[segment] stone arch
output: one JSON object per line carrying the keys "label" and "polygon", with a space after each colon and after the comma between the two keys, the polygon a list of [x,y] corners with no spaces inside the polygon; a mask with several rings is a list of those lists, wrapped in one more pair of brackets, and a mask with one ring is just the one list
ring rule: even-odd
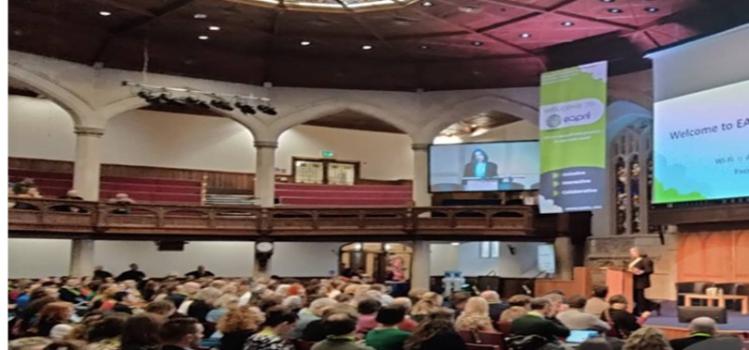
{"label": "stone arch", "polygon": [[106,121],[120,114],[147,106],[149,104],[140,97],[132,96],[130,97],[124,98],[110,103],[100,109],[98,112],[104,119]]}
{"label": "stone arch", "polygon": [[96,125],[93,120],[94,116],[93,109],[86,101],[68,89],[43,76],[14,64],[9,64],[8,72],[10,80],[19,82],[38,92],[43,94],[58,104],[70,114],[75,126]]}
{"label": "stone arch", "polygon": [[424,127],[420,131],[417,135],[417,143],[431,143],[434,138],[443,130],[450,125],[467,117],[490,111],[497,111],[509,114],[537,125],[538,113],[538,108],[506,97],[495,95],[487,95],[472,98],[444,108],[437,111],[434,115],[440,116],[431,121]]}
{"label": "stone arch", "polygon": [[359,101],[343,100],[335,99],[331,98],[317,102],[311,105],[303,106],[273,122],[270,126],[270,130],[275,136],[275,140],[283,132],[297,125],[329,115],[345,111],[351,111],[363,114],[380,120],[390,124],[411,136],[415,133],[416,127],[404,117],[395,112],[387,110],[375,105]]}

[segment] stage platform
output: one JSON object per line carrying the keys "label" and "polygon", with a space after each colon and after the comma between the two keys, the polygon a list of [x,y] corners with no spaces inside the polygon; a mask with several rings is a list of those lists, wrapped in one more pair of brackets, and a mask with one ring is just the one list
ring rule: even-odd
{"label": "stage platform", "polygon": [[[688,336],[688,323],[679,323],[677,316],[676,306],[674,301],[662,301],[661,316],[655,314],[648,319],[645,325],[661,329],[670,339]],[[728,311],[727,324],[719,324],[718,328],[721,332],[732,333],[745,333],[749,336],[749,315],[742,315],[736,311]]]}

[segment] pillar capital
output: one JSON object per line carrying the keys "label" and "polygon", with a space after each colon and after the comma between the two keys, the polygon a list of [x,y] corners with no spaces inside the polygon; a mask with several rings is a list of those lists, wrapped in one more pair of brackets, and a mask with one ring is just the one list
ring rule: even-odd
{"label": "pillar capital", "polygon": [[278,142],[276,141],[263,141],[257,140],[254,142],[254,146],[257,148],[277,148],[278,146]]}
{"label": "pillar capital", "polygon": [[412,146],[412,150],[417,151],[427,151],[430,145],[431,144],[425,143],[413,143]]}
{"label": "pillar capital", "polygon": [[104,132],[103,128],[92,127],[80,126],[76,126],[74,130],[75,134],[79,135],[88,136],[95,136],[99,137],[103,136]]}

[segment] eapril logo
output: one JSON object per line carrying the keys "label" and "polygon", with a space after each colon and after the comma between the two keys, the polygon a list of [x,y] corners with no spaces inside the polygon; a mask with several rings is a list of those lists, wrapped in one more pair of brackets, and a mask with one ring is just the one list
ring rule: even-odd
{"label": "eapril logo", "polygon": [[552,128],[556,128],[561,125],[562,121],[562,117],[560,115],[556,114],[551,114],[553,115],[548,116],[546,120],[546,123],[547,127]]}

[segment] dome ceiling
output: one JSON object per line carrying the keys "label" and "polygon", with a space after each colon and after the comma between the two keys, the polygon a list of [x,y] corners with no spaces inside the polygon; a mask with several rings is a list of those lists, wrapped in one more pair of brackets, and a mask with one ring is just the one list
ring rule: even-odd
{"label": "dome ceiling", "polygon": [[599,60],[609,60],[612,75],[650,67],[641,55],[645,51],[699,35],[718,31],[749,21],[749,1],[721,0],[327,0],[9,0],[10,49],[105,67],[141,70],[147,48],[149,71],[203,78],[255,84],[270,82],[276,86],[401,90],[432,90],[526,86],[537,84],[539,74],[546,70]]}

